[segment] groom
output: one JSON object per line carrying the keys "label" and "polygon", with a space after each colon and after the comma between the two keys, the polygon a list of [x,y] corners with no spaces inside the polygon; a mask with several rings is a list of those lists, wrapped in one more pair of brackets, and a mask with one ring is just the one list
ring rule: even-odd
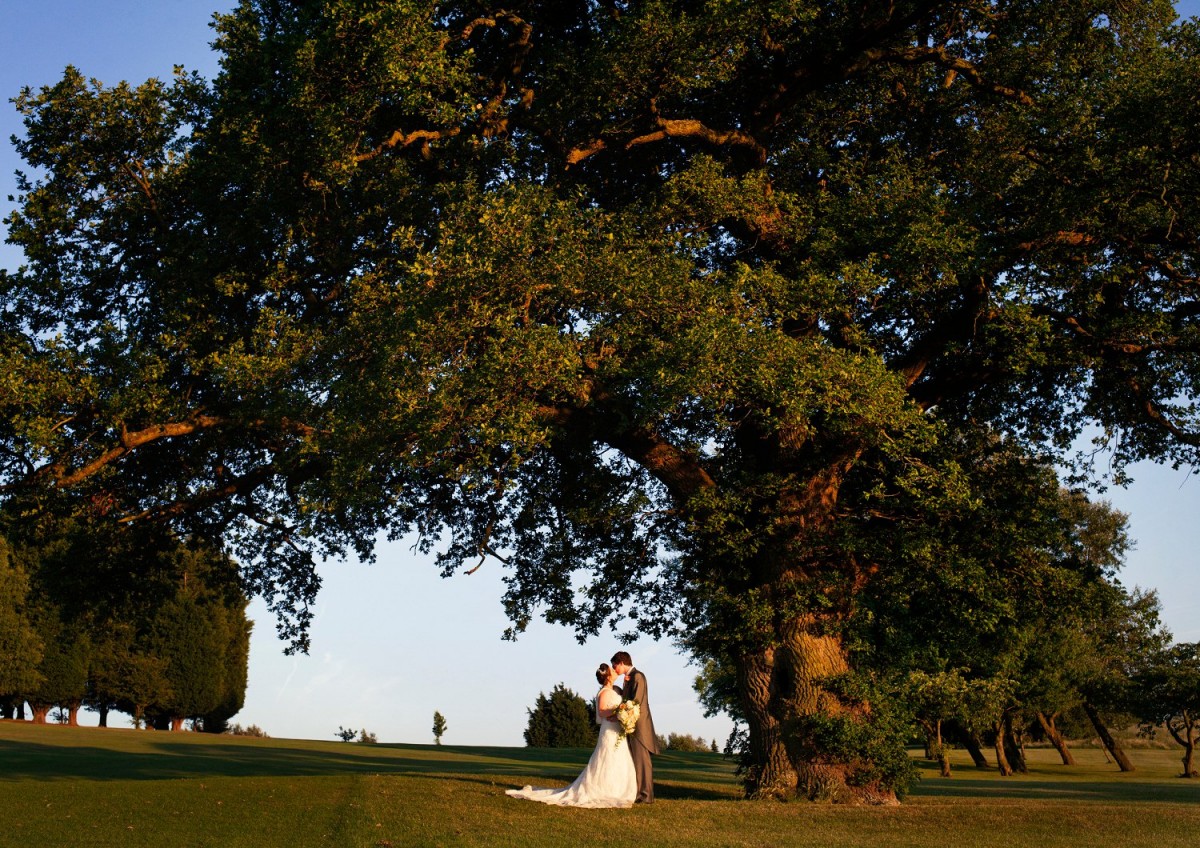
{"label": "groom", "polygon": [[638,702],[640,709],[639,718],[632,734],[628,738],[628,747],[634,763],[637,782],[637,795],[634,803],[648,804],[653,802],[652,762],[651,755],[660,753],[655,733],[648,700],[646,676],[634,668],[629,652],[619,651],[612,656],[611,665],[618,674],[624,675],[623,699]]}

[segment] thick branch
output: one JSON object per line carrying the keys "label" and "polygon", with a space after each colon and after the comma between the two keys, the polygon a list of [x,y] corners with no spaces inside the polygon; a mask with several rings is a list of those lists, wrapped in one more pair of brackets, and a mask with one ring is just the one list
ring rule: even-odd
{"label": "thick branch", "polygon": [[647,427],[611,433],[601,436],[604,441],[644,468],[667,487],[678,502],[685,502],[699,492],[716,489],[716,482],[696,459],[669,442]]}
{"label": "thick branch", "polygon": [[[740,130],[716,130],[695,119],[670,119],[655,117],[656,130],[632,137],[620,146],[625,150],[670,139],[686,139],[698,141],[717,147],[742,148],[752,153],[760,164],[766,161],[767,151],[752,135]],[[568,166],[575,165],[587,158],[608,148],[608,143],[602,139],[596,139],[569,150],[566,158]]]}
{"label": "thick branch", "polygon": [[456,136],[461,132],[461,128],[454,127],[441,130],[416,130],[407,134],[400,130],[395,130],[389,138],[372,150],[360,154],[355,157],[355,161],[360,163],[373,159],[388,150],[406,147],[416,142],[420,142],[422,155],[428,158],[430,142]]}
{"label": "thick branch", "polygon": [[133,432],[122,432],[119,443],[73,472],[54,474],[54,482],[60,489],[76,485],[93,475],[106,466],[142,446],[162,439],[191,434],[227,422],[224,418],[206,415],[197,415],[187,421],[155,425]]}
{"label": "thick branch", "polygon": [[271,422],[260,420],[237,422],[222,416],[197,414],[185,421],[153,425],[133,432],[123,431],[117,444],[73,471],[67,471],[61,463],[45,466],[36,473],[41,476],[49,477],[57,488],[67,488],[77,485],[128,454],[146,445],[165,439],[185,436],[224,425],[236,423],[243,428],[263,427],[269,423],[283,432],[311,436],[322,432],[306,424],[287,419]]}
{"label": "thick branch", "polygon": [[682,503],[699,492],[716,488],[716,482],[697,459],[674,445],[648,427],[630,429],[617,426],[613,423],[614,416],[603,412],[594,407],[579,408],[559,405],[541,407],[540,415],[543,420],[561,428],[577,425],[587,429],[591,437],[613,448],[642,467],[663,484],[677,501]]}

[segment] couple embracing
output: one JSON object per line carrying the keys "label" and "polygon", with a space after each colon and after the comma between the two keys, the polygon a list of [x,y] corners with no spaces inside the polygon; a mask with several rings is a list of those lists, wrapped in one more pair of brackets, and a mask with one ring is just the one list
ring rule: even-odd
{"label": "couple embracing", "polygon": [[[507,795],[554,805],[584,807],[629,807],[636,803],[653,803],[653,792],[651,755],[659,752],[649,706],[646,676],[633,667],[630,655],[622,650],[612,656],[611,665],[602,662],[596,674],[600,687],[594,701],[596,717],[600,730],[596,745],[586,767],[570,786],[560,789],[540,789],[527,786],[520,790],[507,790]],[[631,733],[625,734],[618,711],[624,701],[638,704],[636,723]],[[615,684],[619,676],[624,678],[622,687]]]}

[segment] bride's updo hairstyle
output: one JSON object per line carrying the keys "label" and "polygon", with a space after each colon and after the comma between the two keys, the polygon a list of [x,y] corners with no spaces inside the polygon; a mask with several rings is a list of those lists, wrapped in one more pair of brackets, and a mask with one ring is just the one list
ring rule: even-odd
{"label": "bride's updo hairstyle", "polygon": [[596,675],[597,680],[602,686],[607,682],[610,671],[610,666],[606,663],[601,663],[597,670]]}

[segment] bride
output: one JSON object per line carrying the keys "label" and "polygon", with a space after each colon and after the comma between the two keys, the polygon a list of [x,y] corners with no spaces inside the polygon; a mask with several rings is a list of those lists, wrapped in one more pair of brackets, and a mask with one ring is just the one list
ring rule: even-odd
{"label": "bride", "polygon": [[605,663],[600,665],[596,675],[601,687],[595,698],[596,715],[600,729],[596,745],[585,769],[569,786],[559,789],[534,788],[527,785],[523,789],[505,791],[510,796],[556,805],[579,807],[632,807],[637,791],[636,775],[627,742],[623,737],[614,714],[622,699],[614,688],[618,673]]}

